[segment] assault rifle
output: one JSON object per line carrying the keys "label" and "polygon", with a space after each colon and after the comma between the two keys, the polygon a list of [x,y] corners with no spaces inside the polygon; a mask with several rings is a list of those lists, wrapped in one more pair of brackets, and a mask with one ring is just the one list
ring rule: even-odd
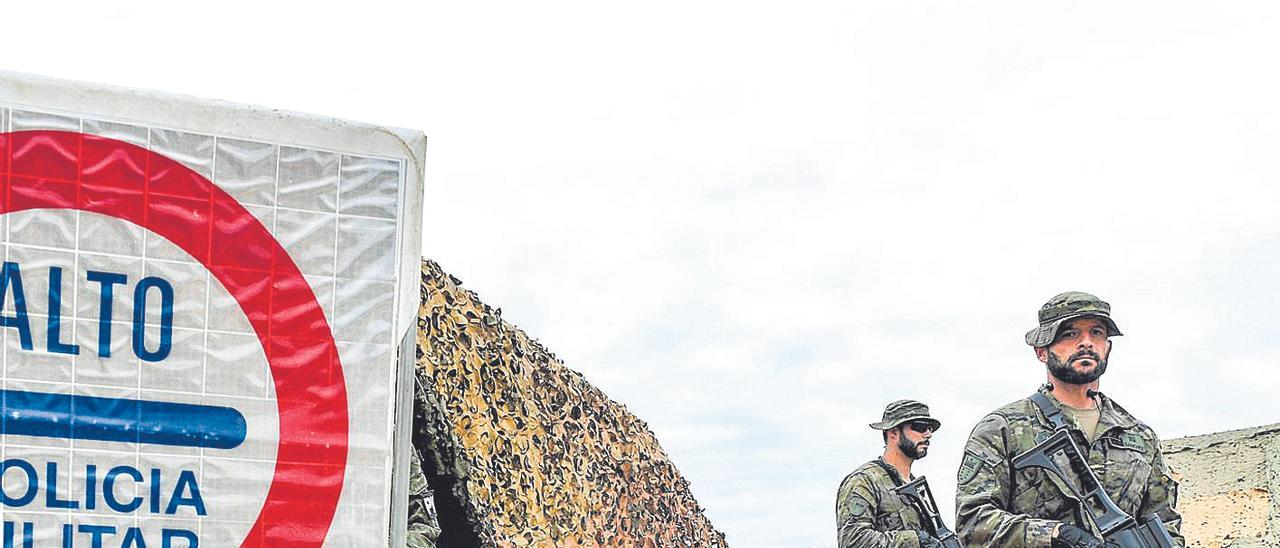
{"label": "assault rifle", "polygon": [[[1015,471],[1030,468],[1040,468],[1058,477],[1089,515],[1101,533],[1108,548],[1174,548],[1175,544],[1157,515],[1152,515],[1139,522],[1121,510],[1105,491],[1067,429],[1059,427],[1051,436],[1031,449],[1015,457],[1011,463]],[[1084,492],[1080,492],[1054,458],[1057,454],[1065,457],[1072,471],[1080,478]]]}
{"label": "assault rifle", "polygon": [[922,476],[894,489],[896,493],[904,497],[909,504],[918,511],[923,519],[927,532],[939,540],[944,548],[963,548],[955,533],[947,528],[941,517],[935,500],[924,477]]}

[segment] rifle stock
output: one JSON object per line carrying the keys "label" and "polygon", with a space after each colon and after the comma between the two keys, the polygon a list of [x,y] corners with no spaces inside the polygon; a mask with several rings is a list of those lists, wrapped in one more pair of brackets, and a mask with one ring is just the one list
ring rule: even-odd
{"label": "rifle stock", "polygon": [[925,477],[922,476],[896,488],[895,492],[905,498],[907,502],[919,512],[929,533],[940,541],[944,548],[963,548],[955,533],[947,528],[940,515],[936,502],[929,488]]}
{"label": "rifle stock", "polygon": [[[1015,457],[1012,462],[1013,469],[1018,471],[1030,468],[1039,468],[1058,477],[1089,515],[1101,533],[1107,546],[1117,548],[1174,548],[1175,544],[1159,518],[1153,515],[1139,522],[1120,509],[1105,491],[1067,429],[1057,429],[1054,434],[1031,449]],[[1070,467],[1082,484],[1079,490],[1053,456],[1060,454],[1065,457]]]}

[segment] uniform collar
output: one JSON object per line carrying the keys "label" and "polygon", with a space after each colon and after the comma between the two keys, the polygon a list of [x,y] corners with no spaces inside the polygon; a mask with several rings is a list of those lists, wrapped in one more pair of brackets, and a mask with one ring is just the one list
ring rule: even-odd
{"label": "uniform collar", "polygon": [[[892,479],[896,486],[903,486],[905,483],[899,474],[896,468],[884,460],[883,456],[879,456],[874,462],[880,466],[890,477]],[[914,475],[911,475],[910,479],[914,479]]]}
{"label": "uniform collar", "polygon": [[[1120,428],[1124,429],[1131,428],[1137,425],[1137,421],[1124,410],[1114,403],[1111,399],[1101,392],[1097,392],[1098,408],[1100,412],[1099,421],[1097,430],[1099,437],[1113,428]],[[1046,396],[1055,407],[1062,409],[1063,405],[1053,394],[1050,384],[1046,383],[1039,388],[1038,392]]]}

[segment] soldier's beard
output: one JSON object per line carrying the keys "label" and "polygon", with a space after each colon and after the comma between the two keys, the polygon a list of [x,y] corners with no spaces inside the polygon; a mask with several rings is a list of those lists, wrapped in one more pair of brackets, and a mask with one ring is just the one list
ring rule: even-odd
{"label": "soldier's beard", "polygon": [[905,432],[901,432],[898,444],[898,447],[902,453],[910,459],[917,460],[927,455],[927,447],[922,447],[917,444],[910,441]]}
{"label": "soldier's beard", "polygon": [[[1106,370],[1108,362],[1106,358],[1092,351],[1083,350],[1071,355],[1066,361],[1060,360],[1054,352],[1048,351],[1047,367],[1050,373],[1056,378],[1066,383],[1080,385],[1088,384],[1098,379]],[[1092,358],[1097,364],[1092,370],[1085,372],[1076,371],[1071,365],[1077,358],[1086,357]]]}

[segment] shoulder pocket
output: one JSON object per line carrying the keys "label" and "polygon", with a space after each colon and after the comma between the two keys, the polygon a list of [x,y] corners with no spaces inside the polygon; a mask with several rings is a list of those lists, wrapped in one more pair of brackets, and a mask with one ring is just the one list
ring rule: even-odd
{"label": "shoulder pocket", "polygon": [[961,485],[967,484],[975,478],[983,467],[994,468],[998,462],[975,451],[966,448],[957,476],[957,482]]}

